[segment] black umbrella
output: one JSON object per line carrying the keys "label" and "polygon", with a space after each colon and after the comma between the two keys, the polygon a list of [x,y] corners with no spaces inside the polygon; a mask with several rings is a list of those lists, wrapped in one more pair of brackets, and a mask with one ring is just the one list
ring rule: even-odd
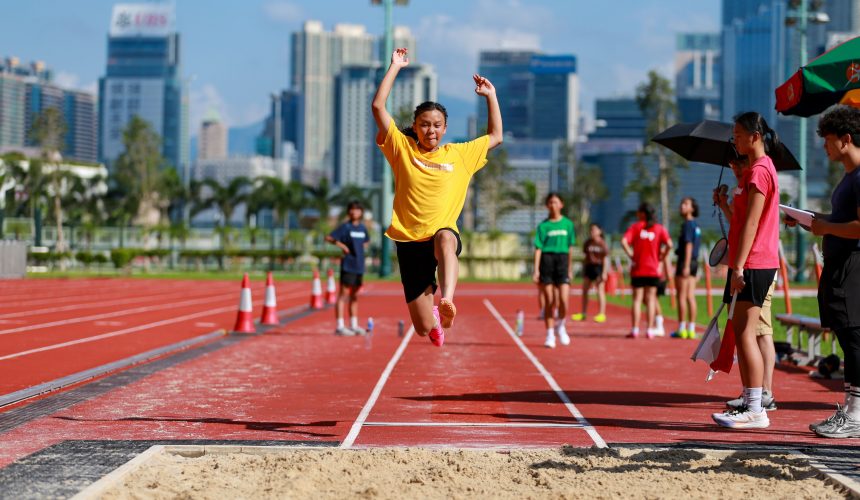
{"label": "black umbrella", "polygon": [[[651,140],[668,148],[689,161],[727,166],[729,161],[738,157],[737,153],[732,142],[733,130],[733,124],[709,120],[699,122],[691,123],[680,123],[668,128],[656,136]],[[770,154],[777,171],[801,170],[801,167],[793,155],[781,142],[779,148]]]}

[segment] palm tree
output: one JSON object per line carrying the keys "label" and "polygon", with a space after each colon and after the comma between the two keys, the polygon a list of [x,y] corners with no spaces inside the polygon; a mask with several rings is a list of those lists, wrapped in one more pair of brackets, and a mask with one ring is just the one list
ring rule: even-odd
{"label": "palm tree", "polygon": [[54,216],[57,232],[57,239],[55,243],[55,251],[59,253],[65,251],[65,242],[63,230],[62,193],[70,177],[70,173],[62,169],[60,163],[62,159],[60,153],[64,148],[64,137],[67,127],[59,109],[53,107],[46,109],[36,116],[29,133],[31,139],[41,151],[41,157],[46,163],[50,163],[52,168],[48,171],[48,178],[53,202]]}
{"label": "palm tree", "polygon": [[219,224],[219,230],[223,232],[222,247],[223,248],[229,245],[229,226],[236,208],[247,200],[247,189],[251,182],[247,177],[241,176],[232,179],[224,186],[214,179],[204,179],[203,184],[209,191],[208,196],[205,196],[201,204],[205,208],[213,207],[218,209],[221,216]]}
{"label": "palm tree", "polygon": [[328,216],[334,195],[332,191],[331,185],[327,177],[323,177],[320,181],[317,186],[306,186],[307,197],[308,205],[318,212],[318,218],[315,225],[315,229],[322,233],[326,232]]}
{"label": "palm tree", "polygon": [[537,186],[532,180],[524,180],[519,189],[509,189],[506,196],[510,204],[517,208],[528,208],[530,217],[530,227],[533,231],[536,227],[537,195]]}

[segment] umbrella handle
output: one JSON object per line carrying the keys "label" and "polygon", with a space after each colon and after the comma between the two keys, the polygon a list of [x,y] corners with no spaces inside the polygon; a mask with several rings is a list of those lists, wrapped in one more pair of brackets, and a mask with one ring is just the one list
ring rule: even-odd
{"label": "umbrella handle", "polygon": [[732,296],[732,300],[730,306],[728,315],[728,319],[731,320],[733,319],[733,316],[737,299],[738,292],[735,292]]}

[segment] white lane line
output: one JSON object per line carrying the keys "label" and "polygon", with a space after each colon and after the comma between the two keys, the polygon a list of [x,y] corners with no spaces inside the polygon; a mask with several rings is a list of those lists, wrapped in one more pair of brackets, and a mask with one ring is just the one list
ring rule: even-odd
{"label": "white lane line", "polygon": [[462,422],[365,422],[363,426],[394,427],[478,427],[501,428],[583,428],[583,424],[579,423],[498,423]]}
{"label": "white lane line", "polygon": [[395,366],[404,352],[406,347],[414,332],[414,326],[410,326],[400,345],[390,360],[373,390],[370,396],[351,428],[347,436],[341,444],[339,448],[346,449],[351,448],[378,398],[383,388]]}
{"label": "white lane line", "polygon": [[506,331],[526,356],[543,376],[553,390],[562,401],[569,412],[573,415],[586,431],[598,447],[606,449],[607,445],[603,439],[574,405],[552,376],[525,345],[488,299],[484,299],[484,304]]}
{"label": "white lane line", "polygon": [[51,327],[79,323],[94,320],[99,320],[151,311],[155,311],[209,302],[217,302],[235,298],[235,294],[220,294],[222,295],[211,296],[190,300],[157,305],[140,307],[131,309],[71,318],[45,323],[41,323],[3,330],[0,330],[0,335],[4,335],[26,331],[43,329]]}
{"label": "white lane line", "polygon": [[65,347],[86,343],[136,332],[200,317],[212,314],[216,314],[237,309],[235,305],[229,306],[213,309],[178,317],[142,325],[94,336],[46,346],[3,356],[0,356],[0,361],[21,357],[41,352],[58,349]]}

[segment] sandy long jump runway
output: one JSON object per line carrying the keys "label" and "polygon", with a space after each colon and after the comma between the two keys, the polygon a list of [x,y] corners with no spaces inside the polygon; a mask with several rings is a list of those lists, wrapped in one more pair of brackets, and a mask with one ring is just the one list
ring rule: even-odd
{"label": "sandy long jump runway", "polygon": [[[715,448],[779,445],[782,453],[823,450],[849,464],[858,462],[849,441],[821,443],[805,426],[831,413],[835,386],[809,380],[799,369],[778,369],[775,386],[780,409],[771,413],[772,427],[764,431],[735,432],[717,428],[708,417],[739,391],[736,373],[705,384],[706,366],[688,361],[693,342],[669,339],[624,340],[629,318],[623,308],[612,307],[606,325],[567,323],[573,338],[572,346],[544,349],[542,324],[529,315],[522,340],[510,335],[517,309],[534,310],[534,296],[502,292],[514,287],[533,291],[532,285],[461,284],[464,295],[458,300],[459,316],[442,350],[415,334],[407,340],[397,335],[397,322],[407,318],[405,303],[390,293],[399,289],[399,283],[371,283],[361,306],[362,317],[374,316],[377,327],[373,337],[338,338],[334,336],[331,310],[295,316],[285,325],[258,336],[232,337],[110,376],[0,413],[0,488],[24,492],[28,484],[73,494],[150,446],[158,443],[344,445],[362,450],[408,446],[426,449],[479,448],[493,461],[495,450],[532,449],[546,460],[565,462],[563,444],[585,449],[604,443],[613,448],[625,443]],[[284,308],[306,302],[307,283],[286,285],[281,296],[302,295],[285,301]],[[207,320],[229,328],[235,315],[224,311]],[[86,474],[68,464],[93,463],[94,455],[102,465]],[[547,474],[565,476],[580,465],[549,468]],[[139,336],[125,335],[110,340],[117,350]],[[239,293],[237,284],[225,284],[212,293]],[[385,458],[385,452],[359,453],[348,456]],[[622,472],[630,468],[621,462],[610,467]],[[191,328],[179,324],[171,337]],[[67,358],[59,355],[52,362],[61,365]],[[789,467],[776,461],[765,467]],[[146,335],[158,339],[160,328]],[[0,360],[0,374],[9,366]],[[257,284],[254,298],[262,297]]]}

